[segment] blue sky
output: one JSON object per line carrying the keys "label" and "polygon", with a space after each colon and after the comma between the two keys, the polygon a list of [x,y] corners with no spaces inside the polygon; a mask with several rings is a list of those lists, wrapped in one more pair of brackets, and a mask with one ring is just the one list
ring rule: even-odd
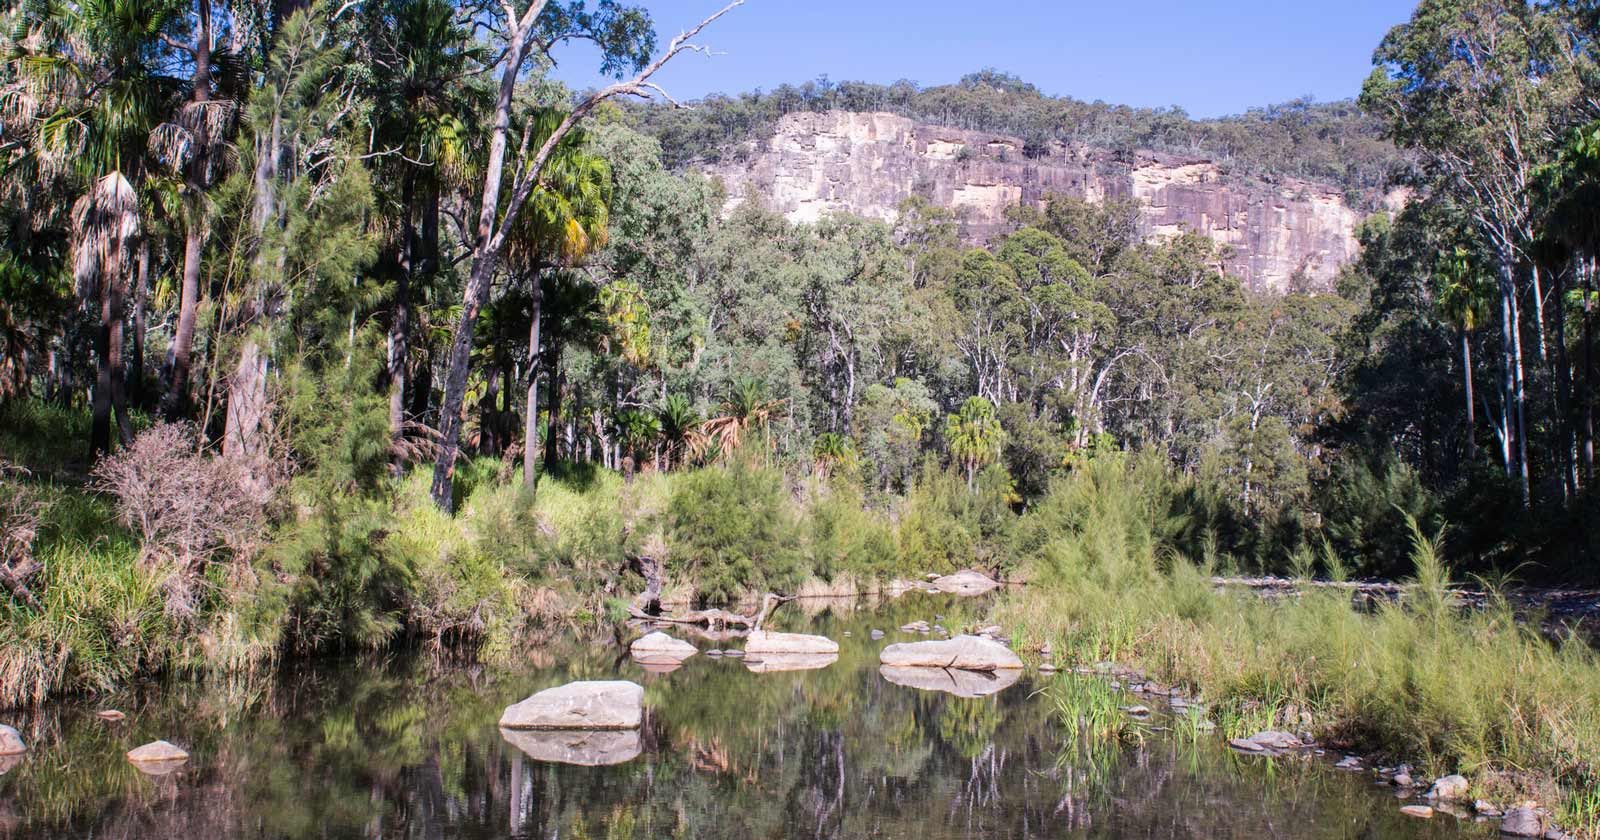
{"label": "blue sky", "polygon": [[[1371,52],[1388,28],[1407,19],[1416,0],[1232,0],[1228,2],[1186,2],[1182,0],[989,0],[980,4],[954,0],[748,0],[701,36],[719,55],[682,54],[656,77],[677,98],[697,98],[711,92],[737,92],[819,77],[888,83],[904,77],[928,85],[952,82],[971,70],[992,67],[1021,76],[1047,93],[1138,106],[1182,106],[1193,116],[1218,116],[1306,95],[1322,101],[1353,97],[1371,68]],[[650,9],[662,44],[718,7],[726,0],[631,0]],[[558,77],[579,88],[599,83],[593,53],[573,47],[559,53]]]}

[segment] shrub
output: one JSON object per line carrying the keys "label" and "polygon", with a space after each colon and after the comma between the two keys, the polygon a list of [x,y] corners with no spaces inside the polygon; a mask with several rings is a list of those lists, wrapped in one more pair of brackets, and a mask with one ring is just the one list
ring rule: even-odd
{"label": "shrub", "polygon": [[803,577],[797,545],[796,528],[786,501],[782,475],[773,470],[752,466],[736,460],[732,466],[707,468],[684,477],[672,493],[665,515],[669,555],[669,571],[692,582],[704,598],[714,602],[727,602],[746,592],[762,590],[791,590]]}
{"label": "shrub", "polygon": [[977,477],[971,490],[955,467],[945,471],[928,465],[904,503],[899,530],[899,552],[907,569],[945,573],[968,567],[979,567],[1001,572],[1009,571],[1013,565],[1006,550],[1017,518],[1011,508],[1014,497],[1010,476],[1003,466],[995,464],[984,469]]}
{"label": "shrub", "polygon": [[838,575],[851,575],[859,581],[886,580],[903,571],[893,529],[885,517],[867,509],[861,493],[853,484],[836,480],[824,496],[809,507],[803,520],[806,558],[813,575],[832,582]]}

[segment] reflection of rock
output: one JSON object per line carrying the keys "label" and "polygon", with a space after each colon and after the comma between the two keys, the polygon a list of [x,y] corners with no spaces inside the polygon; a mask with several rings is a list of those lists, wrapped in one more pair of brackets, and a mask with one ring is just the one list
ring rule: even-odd
{"label": "reflection of rock", "polygon": [[990,671],[980,671],[912,666],[900,666],[882,665],[879,674],[890,683],[922,690],[939,691],[962,697],[981,697],[995,694],[1020,680],[1021,671],[1017,669],[1007,669]]}
{"label": "reflection of rock", "polygon": [[825,667],[837,661],[838,657],[837,653],[772,653],[763,655],[758,659],[747,659],[744,664],[752,673],[766,673],[811,670]]}
{"label": "reflection of rock", "polygon": [[831,639],[815,635],[761,631],[754,631],[747,637],[744,650],[747,654],[767,656],[773,654],[837,654],[840,646]]}
{"label": "reflection of rock", "polygon": [[124,720],[126,716],[123,712],[113,709],[108,709],[95,712],[96,717],[107,722],[119,722]]}
{"label": "reflection of rock", "polygon": [[14,753],[0,756],[0,775],[3,775],[21,764],[24,759],[24,754]]}
{"label": "reflection of rock", "polygon": [[538,692],[519,703],[507,707],[500,721],[502,727],[514,729],[631,729],[640,727],[642,719],[643,687],[629,681],[579,681]]}
{"label": "reflection of rock", "polygon": [[188,759],[173,759],[169,760],[159,760],[135,762],[133,766],[143,774],[149,776],[164,776],[174,773],[186,765]]}
{"label": "reflection of rock", "polygon": [[680,669],[682,664],[679,660],[655,660],[635,659],[636,663],[647,673],[658,675],[670,674]]}
{"label": "reflection of rock", "polygon": [[586,766],[603,766],[623,763],[638,757],[641,752],[640,732],[636,729],[622,730],[517,730],[502,728],[501,735],[508,742],[536,761]]}
{"label": "reflection of rock", "polygon": [[8,725],[0,724],[0,755],[12,755],[26,752],[26,745],[18,730]]}
{"label": "reflection of rock", "polygon": [[661,631],[654,631],[633,642],[630,648],[632,656],[643,665],[676,665],[695,655],[699,651],[693,644],[674,638]]}
{"label": "reflection of rock", "polygon": [[880,663],[889,666],[912,666],[974,670],[1021,669],[1023,665],[1019,657],[1005,645],[995,641],[974,636],[964,635],[945,640],[900,643],[887,646],[880,652]]}
{"label": "reflection of rock", "polygon": [[941,592],[965,596],[971,596],[986,593],[1001,585],[984,574],[970,570],[965,570],[953,574],[940,577],[933,581],[933,585]]}

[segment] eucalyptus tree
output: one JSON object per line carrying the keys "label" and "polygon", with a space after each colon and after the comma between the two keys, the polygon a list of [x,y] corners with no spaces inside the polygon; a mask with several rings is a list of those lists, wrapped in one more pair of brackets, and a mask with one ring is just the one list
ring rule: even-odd
{"label": "eucalyptus tree", "polygon": [[[474,328],[516,222],[529,195],[539,186],[548,162],[566,136],[603,102],[621,96],[643,96],[661,89],[650,79],[669,61],[684,51],[700,49],[691,39],[743,0],[735,1],[673,39],[662,53],[651,60],[655,44],[645,12],[603,1],[592,12],[584,0],[565,3],[534,0],[520,11],[508,1],[483,21],[497,44],[499,80],[487,141],[483,181],[461,311],[448,357],[440,426],[441,445],[430,492],[438,508],[450,510],[452,477],[459,450]],[[575,39],[590,40],[600,47],[603,71],[621,77],[632,67],[635,75],[585,96],[568,112],[543,144],[521,143],[511,155],[510,190],[504,190],[514,97],[517,86],[535,55],[547,60],[558,45]]]}
{"label": "eucalyptus tree", "polygon": [[[1430,183],[1452,194],[1472,218],[1493,256],[1500,300],[1502,391],[1507,408],[1504,424],[1513,457],[1506,463],[1507,475],[1516,482],[1525,507],[1529,502],[1528,423],[1527,419],[1521,281],[1535,238],[1536,212],[1534,182],[1539,165],[1553,157],[1555,144],[1582,104],[1590,44],[1584,27],[1567,25],[1565,5],[1512,0],[1422,0],[1409,22],[1392,28],[1374,53],[1375,70],[1363,86],[1361,106],[1385,122],[1389,136],[1402,146],[1419,150]],[[1535,306],[1543,306],[1537,267],[1529,274]],[[1535,325],[1542,344],[1543,320]]]}

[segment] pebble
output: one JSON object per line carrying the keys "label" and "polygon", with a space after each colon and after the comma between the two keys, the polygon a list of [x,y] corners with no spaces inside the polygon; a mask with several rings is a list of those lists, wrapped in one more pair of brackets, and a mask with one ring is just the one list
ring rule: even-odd
{"label": "pebble", "polygon": [[1392,779],[1393,784],[1398,787],[1410,787],[1414,786],[1414,779],[1409,775],[1404,773],[1400,773],[1395,775]]}

